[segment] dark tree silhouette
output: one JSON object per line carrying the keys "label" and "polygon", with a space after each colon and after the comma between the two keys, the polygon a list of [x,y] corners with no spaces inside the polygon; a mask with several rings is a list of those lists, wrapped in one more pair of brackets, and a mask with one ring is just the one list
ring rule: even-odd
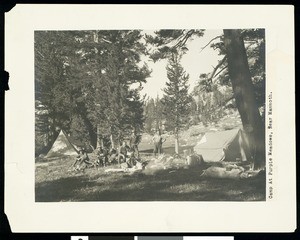
{"label": "dark tree silhouette", "polygon": [[245,131],[249,141],[247,155],[247,159],[253,159],[254,167],[256,169],[262,169],[265,165],[265,130],[263,122],[259,112],[255,96],[254,87],[252,82],[245,48],[243,39],[239,30],[224,30],[224,44],[225,44],[229,75],[232,85],[237,107],[240,114],[244,130]]}
{"label": "dark tree silhouette", "polygon": [[179,155],[179,134],[181,129],[188,123],[190,110],[192,101],[191,97],[188,93],[188,84],[189,76],[184,70],[180,63],[181,56],[177,54],[173,53],[169,59],[169,62],[166,68],[167,70],[167,76],[169,80],[166,84],[166,86],[164,89],[164,95],[162,99],[162,103],[164,108],[163,114],[164,112],[165,119],[167,119],[166,124],[168,128],[174,132],[175,140],[175,153]]}

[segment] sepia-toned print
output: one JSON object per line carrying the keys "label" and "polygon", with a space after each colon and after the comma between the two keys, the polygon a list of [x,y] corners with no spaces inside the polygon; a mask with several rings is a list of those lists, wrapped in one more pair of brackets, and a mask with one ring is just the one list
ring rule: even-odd
{"label": "sepia-toned print", "polygon": [[265,29],[170,29],[138,30],[125,30],[34,31],[35,99],[35,202],[86,201],[266,201],[265,91]]}

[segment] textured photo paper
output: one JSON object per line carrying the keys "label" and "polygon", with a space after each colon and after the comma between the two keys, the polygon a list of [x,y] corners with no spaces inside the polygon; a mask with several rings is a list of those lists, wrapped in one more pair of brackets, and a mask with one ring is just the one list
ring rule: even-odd
{"label": "textured photo paper", "polygon": [[[6,203],[5,208],[13,231],[33,232],[194,232],[293,231],[295,227],[294,77],[293,8],[288,6],[267,8],[273,15],[265,16],[266,6],[229,7],[195,6],[88,6],[58,6],[18,5],[6,15],[6,69],[12,76],[6,102]],[[282,18],[280,22],[274,16],[280,12]],[[280,136],[290,140],[283,144]],[[84,219],[85,224],[74,219]]]}
{"label": "textured photo paper", "polygon": [[[76,31],[35,31],[35,196],[36,202],[85,201],[266,201],[265,155],[265,135],[263,122],[265,118],[265,29],[235,29],[225,30],[223,40],[223,30],[197,29],[169,30],[98,30]],[[241,51],[238,47],[223,55],[224,47],[230,49],[241,42],[237,36],[244,36],[244,44],[253,78],[254,94],[247,94],[253,87],[249,84],[241,84],[234,75],[241,74],[251,77],[240,65],[242,58],[235,55]],[[205,44],[212,41],[214,45],[213,49],[206,49]],[[181,46],[175,49],[167,49],[170,43]],[[251,97],[256,98],[257,104],[251,104]],[[234,80],[231,87],[229,74]],[[205,74],[215,66],[211,73]]]}

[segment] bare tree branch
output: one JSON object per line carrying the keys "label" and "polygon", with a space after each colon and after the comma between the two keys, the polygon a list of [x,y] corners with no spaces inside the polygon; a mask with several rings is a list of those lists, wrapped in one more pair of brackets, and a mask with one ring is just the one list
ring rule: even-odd
{"label": "bare tree branch", "polygon": [[184,34],[182,39],[177,42],[174,46],[174,48],[180,47],[184,46],[187,41],[195,32],[195,30],[190,30],[185,34]]}
{"label": "bare tree branch", "polygon": [[256,44],[254,43],[258,44],[258,41],[256,40],[245,40],[244,38],[244,43],[247,44],[247,43],[252,44]]}
{"label": "bare tree branch", "polygon": [[212,80],[214,77],[218,69],[223,65],[227,58],[226,55],[225,55],[222,60],[220,60],[218,64],[217,64],[215,68],[214,66],[214,69],[210,75],[208,79],[208,80],[212,81]]}
{"label": "bare tree branch", "polygon": [[100,39],[107,43],[110,43],[111,45],[112,42],[104,38],[102,38]]}
{"label": "bare tree branch", "polygon": [[217,39],[223,37],[221,35],[216,37],[215,37],[208,42],[205,46],[201,48],[200,52],[201,52],[212,42]]}
{"label": "bare tree branch", "polygon": [[213,78],[217,77],[218,75],[226,69],[227,69],[227,66],[229,65],[226,65],[218,71],[214,76]]}
{"label": "bare tree branch", "polygon": [[225,100],[224,99],[224,104],[223,102],[224,106],[229,102],[234,99],[234,95],[232,95],[232,96],[228,98]]}

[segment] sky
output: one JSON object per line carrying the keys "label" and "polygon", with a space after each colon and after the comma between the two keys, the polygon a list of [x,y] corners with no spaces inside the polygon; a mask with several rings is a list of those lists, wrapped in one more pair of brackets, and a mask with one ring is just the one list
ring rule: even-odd
{"label": "sky", "polygon": [[[211,72],[218,62],[218,60],[222,57],[218,56],[218,51],[214,50],[208,46],[203,50],[201,52],[201,48],[205,46],[211,39],[222,34],[222,30],[205,30],[204,36],[200,38],[196,38],[186,44],[189,50],[187,54],[182,57],[181,64],[186,72],[190,75],[189,82],[191,91],[197,82],[201,73],[207,73]],[[165,83],[168,81],[167,76],[166,68],[167,60],[161,60],[155,63],[148,59],[144,59],[148,65],[150,69],[152,69],[151,77],[147,78],[147,82],[143,86],[142,95],[146,94],[152,98],[156,98],[156,96],[162,97],[163,93],[162,89],[165,87]]]}

